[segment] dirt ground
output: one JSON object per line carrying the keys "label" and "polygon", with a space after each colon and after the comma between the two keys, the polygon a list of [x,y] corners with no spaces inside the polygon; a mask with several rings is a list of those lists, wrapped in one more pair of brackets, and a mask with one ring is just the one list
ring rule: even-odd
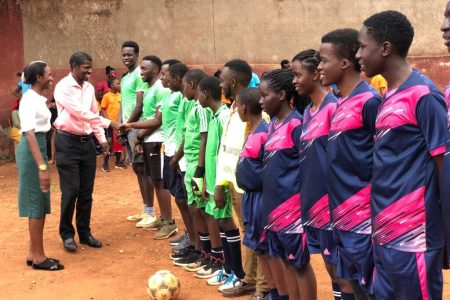
{"label": "dirt ground", "polygon": [[[111,299],[148,299],[146,292],[146,280],[157,270],[168,269],[178,277],[181,283],[181,291],[179,299],[224,299],[215,287],[208,286],[204,280],[194,278],[193,274],[173,265],[169,257],[171,247],[167,240],[157,241],[152,239],[153,232],[135,228],[134,223],[126,220],[126,216],[135,213],[141,209],[142,205],[137,183],[131,169],[121,170],[112,169],[112,173],[103,173],[98,166],[95,185],[91,227],[95,237],[103,242],[103,248],[97,249],[79,246],[79,251],[75,253],[65,252],[58,234],[60,194],[58,176],[55,165],[51,167],[51,191],[52,213],[48,215],[45,230],[45,245],[47,255],[57,258],[65,265],[65,270],[57,272],[35,271],[25,265],[28,243],[27,219],[18,218],[17,197],[17,171],[14,163],[0,163],[0,170],[0,286],[0,299],[72,299],[76,300]],[[313,255],[312,260],[318,282],[319,300],[333,299],[329,280],[320,258]],[[444,271],[444,299],[450,299],[450,271]],[[174,216],[178,225],[183,227],[178,211],[174,208]],[[246,296],[234,299],[247,299],[250,297]]]}

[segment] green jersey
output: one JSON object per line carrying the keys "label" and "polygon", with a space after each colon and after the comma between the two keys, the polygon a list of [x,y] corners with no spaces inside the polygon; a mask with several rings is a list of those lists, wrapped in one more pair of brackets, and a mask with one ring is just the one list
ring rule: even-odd
{"label": "green jersey", "polygon": [[[203,109],[198,101],[198,100],[187,100],[185,104],[185,110],[187,114],[185,122],[185,131],[184,136],[185,140],[184,149],[184,153],[186,157],[186,160],[191,160],[188,158],[198,157],[199,152],[200,148],[201,140],[200,134],[208,131],[208,124],[211,117],[211,111],[209,108]],[[189,102],[193,102],[192,107],[188,110],[190,106]]]}
{"label": "green jersey", "polygon": [[206,191],[211,195],[215,194],[214,193],[216,182],[216,172],[217,158],[221,141],[223,130],[227,123],[229,118],[230,114],[229,108],[224,104],[216,111],[216,112],[209,122],[208,129],[207,141],[205,155],[205,165]]}
{"label": "green jersey", "polygon": [[[160,108],[164,98],[170,97],[170,90],[162,86],[162,82],[158,79],[153,85],[146,90],[143,96],[143,109],[142,116],[144,120],[147,120],[155,118],[157,112]],[[152,134],[145,138],[145,142],[163,142],[163,135],[161,127],[159,127],[151,133]]]}
{"label": "green jersey", "polygon": [[138,66],[134,71],[130,72],[121,79],[121,102],[122,118],[123,122],[127,122],[136,105],[136,93],[141,91],[144,92],[148,87],[147,83],[143,82],[140,75],[140,69]]}
{"label": "green jersey", "polygon": [[165,97],[162,102],[161,108],[162,116],[162,127],[164,138],[164,144],[165,154],[168,156],[173,156],[178,149],[176,139],[176,127],[178,122],[179,114],[178,112],[182,96],[181,92],[172,92],[169,97]]}

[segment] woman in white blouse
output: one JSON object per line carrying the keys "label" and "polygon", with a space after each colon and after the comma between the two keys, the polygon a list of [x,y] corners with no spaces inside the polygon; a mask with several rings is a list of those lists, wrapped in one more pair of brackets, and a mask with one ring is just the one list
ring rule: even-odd
{"label": "woman in white blouse", "polygon": [[29,64],[25,69],[24,74],[26,83],[32,85],[31,89],[23,95],[19,109],[20,123],[23,135],[18,146],[17,153],[17,164],[19,176],[19,193],[18,197],[20,217],[29,217],[30,248],[26,263],[34,269],[54,271],[64,269],[57,259],[49,258],[44,254],[43,237],[43,232],[45,221],[45,216],[50,213],[50,180],[47,160],[48,162],[46,147],[46,132],[50,130],[50,120],[51,114],[46,105],[47,99],[42,96],[43,92],[51,86],[53,80],[50,68],[43,62],[37,61]]}

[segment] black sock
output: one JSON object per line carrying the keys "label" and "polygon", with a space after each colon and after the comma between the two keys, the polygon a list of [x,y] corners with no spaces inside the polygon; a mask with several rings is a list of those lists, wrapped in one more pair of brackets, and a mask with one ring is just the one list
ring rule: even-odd
{"label": "black sock", "polygon": [[332,282],[333,295],[335,300],[341,300],[341,291],[339,286],[336,282]]}
{"label": "black sock", "polygon": [[245,273],[242,266],[241,242],[240,236],[239,229],[235,229],[235,230],[226,231],[225,233],[231,258],[231,268],[234,273],[239,279],[243,279],[245,277]]}
{"label": "black sock", "polygon": [[210,237],[208,233],[204,233],[198,232],[203,251],[208,254],[209,253],[211,253],[211,246]]}
{"label": "black sock", "polygon": [[121,159],[121,154],[123,153],[119,152],[116,152],[115,154],[116,162],[114,163],[118,164],[119,163]]}
{"label": "black sock", "polygon": [[279,295],[277,299],[280,300],[289,300],[289,295]]}
{"label": "black sock", "polygon": [[211,252],[211,256],[212,256],[217,259],[223,260],[223,251],[222,247],[218,247],[216,248],[212,248]]}
{"label": "black sock", "polygon": [[270,299],[275,300],[279,300],[279,296],[278,291],[276,288],[274,288],[270,290]]}
{"label": "black sock", "polygon": [[221,242],[222,240],[222,245],[224,260],[224,267],[225,271],[227,274],[231,274],[232,269],[231,268],[231,255],[229,247],[227,240],[226,235],[224,232],[220,232]]}
{"label": "black sock", "polygon": [[346,300],[355,300],[353,293],[347,293],[341,292],[341,298],[339,299]]}
{"label": "black sock", "polygon": [[109,165],[109,154],[106,154],[104,157],[104,162],[103,167],[108,167]]}

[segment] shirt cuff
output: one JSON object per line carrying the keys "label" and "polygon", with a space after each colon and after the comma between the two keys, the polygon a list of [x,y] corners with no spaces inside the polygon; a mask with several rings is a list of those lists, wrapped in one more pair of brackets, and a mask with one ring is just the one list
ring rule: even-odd
{"label": "shirt cuff", "polygon": [[446,149],[446,146],[445,145],[434,149],[430,151],[430,154],[432,157],[440,155],[444,153],[445,153]]}
{"label": "shirt cuff", "polygon": [[103,128],[108,128],[110,125],[111,124],[111,120],[110,120],[106,118],[101,117],[102,125]]}

